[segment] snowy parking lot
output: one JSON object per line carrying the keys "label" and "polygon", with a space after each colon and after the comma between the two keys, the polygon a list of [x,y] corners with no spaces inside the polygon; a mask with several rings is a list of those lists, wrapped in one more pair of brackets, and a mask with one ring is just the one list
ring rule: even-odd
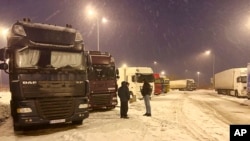
{"label": "snowy parking lot", "polygon": [[67,125],[58,127],[51,127],[29,131],[14,133],[12,125],[12,120],[10,116],[9,106],[10,94],[1,92],[0,98],[0,116],[3,120],[0,124],[0,136],[1,140],[16,141],[45,141],[43,140],[52,141],[131,141],[181,141],[185,140],[192,141],[229,141],[229,124],[250,124],[250,107],[249,101],[245,98],[236,98],[231,96],[221,95],[217,95],[214,91],[202,90],[197,91],[190,92],[178,91],[172,91],[166,94],[162,94],[158,96],[153,96],[151,101],[152,111],[152,117],[148,117],[142,116],[145,112],[144,102],[139,100],[130,104],[128,113],[130,118],[128,119],[120,119],[119,112],[119,104],[115,109],[107,111],[95,111],[90,113],[90,117],[84,121],[82,125],[76,126]]}

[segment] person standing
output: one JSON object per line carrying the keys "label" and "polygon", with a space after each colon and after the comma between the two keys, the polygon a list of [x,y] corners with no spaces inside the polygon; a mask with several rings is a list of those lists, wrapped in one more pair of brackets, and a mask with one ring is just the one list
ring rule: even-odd
{"label": "person standing", "polygon": [[152,89],[149,83],[144,79],[143,82],[144,82],[141,90],[141,93],[143,97],[146,109],[146,113],[142,116],[151,116],[151,111],[150,98],[152,91]]}
{"label": "person standing", "polygon": [[118,95],[120,99],[120,114],[121,118],[129,118],[127,114],[128,110],[128,102],[130,98],[129,88],[128,87],[128,83],[125,81],[124,80],[121,84],[121,88],[120,86],[118,90]]}

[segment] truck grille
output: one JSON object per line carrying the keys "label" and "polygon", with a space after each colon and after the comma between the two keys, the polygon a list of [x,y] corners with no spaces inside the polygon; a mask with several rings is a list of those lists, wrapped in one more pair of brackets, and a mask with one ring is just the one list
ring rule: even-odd
{"label": "truck grille", "polygon": [[95,105],[101,105],[110,104],[110,94],[100,94],[98,95],[91,95],[91,103]]}
{"label": "truck grille", "polygon": [[52,120],[55,119],[63,119],[68,117],[72,115],[74,110],[74,107],[73,98],[65,97],[63,98],[49,98],[38,100],[38,108],[41,115],[46,119]]}

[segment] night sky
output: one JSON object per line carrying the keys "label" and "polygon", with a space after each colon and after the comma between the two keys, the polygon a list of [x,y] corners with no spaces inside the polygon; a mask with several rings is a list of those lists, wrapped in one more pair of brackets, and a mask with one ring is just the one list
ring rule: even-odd
{"label": "night sky", "polygon": [[[97,34],[96,21],[88,17],[86,10],[88,6],[92,6],[98,13],[100,17],[106,17],[109,21],[105,24],[100,24],[100,50],[110,52],[114,57],[118,67],[125,63],[129,66],[145,66],[152,67],[156,72],[165,71],[167,76],[173,79],[192,78],[197,80],[197,71],[202,72],[199,76],[200,86],[204,86],[209,85],[212,76],[213,56],[215,56],[214,67],[215,73],[227,69],[235,67],[246,67],[250,59],[250,0],[43,0],[39,1],[35,0],[0,0],[0,27],[10,27],[13,23],[26,17],[30,18],[34,22],[39,22],[64,26],[69,23],[83,34],[85,46],[86,50],[97,50]],[[0,36],[0,43],[1,47],[6,46],[6,41]],[[205,50],[211,50],[212,54],[209,56],[204,55]],[[158,65],[153,65],[155,60]]]}

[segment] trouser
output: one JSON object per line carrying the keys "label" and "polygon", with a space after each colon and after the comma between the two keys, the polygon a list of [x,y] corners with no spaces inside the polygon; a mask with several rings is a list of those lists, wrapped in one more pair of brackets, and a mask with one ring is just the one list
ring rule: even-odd
{"label": "trouser", "polygon": [[150,95],[147,95],[143,96],[143,97],[146,109],[146,113],[151,114],[151,110],[150,101]]}
{"label": "trouser", "polygon": [[120,116],[122,117],[126,117],[127,116],[128,108],[128,101],[121,101],[120,112]]}

